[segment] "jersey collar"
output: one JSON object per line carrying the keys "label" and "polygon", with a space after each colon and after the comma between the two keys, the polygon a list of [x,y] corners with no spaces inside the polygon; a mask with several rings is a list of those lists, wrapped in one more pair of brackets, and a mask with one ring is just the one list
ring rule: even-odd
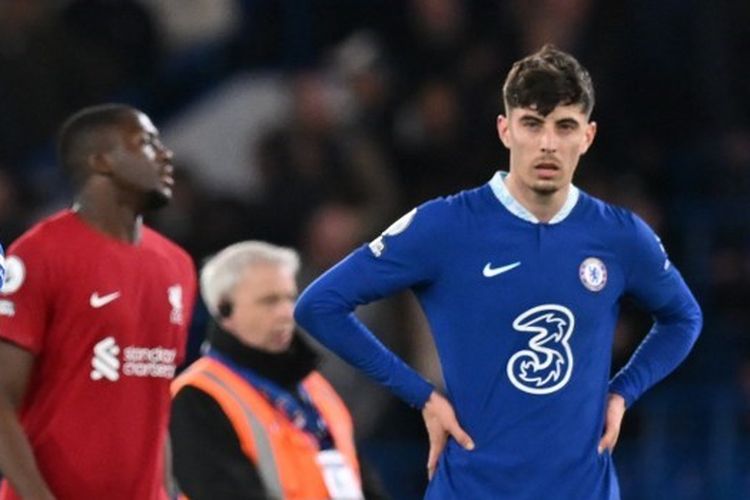
{"label": "jersey collar", "polygon": [[[508,172],[497,171],[488,184],[497,198],[509,212],[522,219],[532,223],[537,224],[541,222],[527,209],[510,194],[504,182]],[[571,185],[566,201],[558,212],[549,222],[549,224],[555,224],[563,221],[570,213],[576,204],[580,194],[579,190],[576,186]]]}

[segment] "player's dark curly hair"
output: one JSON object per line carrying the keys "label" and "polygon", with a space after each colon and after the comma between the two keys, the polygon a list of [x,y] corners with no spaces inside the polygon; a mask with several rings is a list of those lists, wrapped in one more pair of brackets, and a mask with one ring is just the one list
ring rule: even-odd
{"label": "player's dark curly hair", "polygon": [[61,127],[58,134],[57,149],[57,154],[60,165],[76,186],[80,186],[88,176],[89,172],[86,166],[87,156],[93,153],[105,150],[111,146],[102,132],[106,129],[120,125],[126,117],[137,111],[128,105],[110,103],[85,108],[70,116]]}
{"label": "player's dark curly hair", "polygon": [[571,55],[558,49],[553,44],[547,44],[539,51],[516,62],[510,71],[503,86],[503,97],[506,113],[516,107],[532,108],[545,117],[558,105],[580,104],[584,113],[589,117],[594,105],[594,91],[591,78],[587,70]]}

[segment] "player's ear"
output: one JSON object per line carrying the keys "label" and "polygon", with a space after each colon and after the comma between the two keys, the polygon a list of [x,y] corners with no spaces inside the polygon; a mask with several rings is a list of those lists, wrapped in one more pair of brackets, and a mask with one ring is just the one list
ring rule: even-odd
{"label": "player's ear", "polygon": [[498,136],[506,148],[509,148],[509,119],[505,116],[501,114],[497,116],[496,125]]}
{"label": "player's ear", "polygon": [[584,140],[582,143],[580,150],[580,154],[582,155],[586,153],[592,144],[596,135],[597,129],[597,123],[592,121],[587,124],[584,133]]}
{"label": "player's ear", "polygon": [[97,152],[93,152],[86,157],[86,167],[91,174],[109,175],[112,171],[112,165],[113,163],[110,152],[101,151]]}
{"label": "player's ear", "polygon": [[117,161],[117,156],[121,147],[121,140],[119,129],[107,127],[92,132],[87,138],[89,144],[86,159],[87,174],[91,174],[110,175],[114,172]]}

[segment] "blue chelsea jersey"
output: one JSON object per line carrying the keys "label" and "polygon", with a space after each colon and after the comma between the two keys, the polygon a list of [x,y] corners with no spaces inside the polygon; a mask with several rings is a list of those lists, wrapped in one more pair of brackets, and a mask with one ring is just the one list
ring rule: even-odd
{"label": "blue chelsea jersey", "polygon": [[[442,365],[447,392],[462,426],[476,442],[476,450],[467,451],[451,440],[444,451],[426,498],[607,499],[620,497],[610,453],[598,454],[597,447],[603,428],[607,392],[621,393],[628,405],[681,362],[691,348],[700,329],[700,309],[653,231],[632,212],[606,204],[572,187],[566,203],[550,223],[540,223],[509,195],[499,173],[487,185],[446,198],[433,200],[408,213],[368,245],[360,248],[312,285],[301,297],[297,312],[298,322],[325,344],[414,405],[423,405],[433,387],[383,347],[351,313],[355,307],[408,287],[414,291],[428,319]],[[655,326],[626,367],[610,381],[611,351],[621,298],[627,294],[655,317]]]}

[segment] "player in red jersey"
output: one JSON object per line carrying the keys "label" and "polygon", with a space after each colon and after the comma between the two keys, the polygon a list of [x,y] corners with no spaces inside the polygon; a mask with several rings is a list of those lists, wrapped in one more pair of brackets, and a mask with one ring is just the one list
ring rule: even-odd
{"label": "player in red jersey", "polygon": [[61,128],[58,159],[73,179],[77,194],[74,206],[40,222],[10,246],[7,258],[8,275],[0,295],[0,469],[7,479],[0,490],[0,499],[166,499],[164,455],[170,400],[169,383],[182,358],[195,295],[195,269],[187,252],[142,224],[142,213],[166,204],[172,196],[173,179],[172,152],[161,143],[157,130],[144,113],[124,105],[105,105],[85,109],[72,116]]}

